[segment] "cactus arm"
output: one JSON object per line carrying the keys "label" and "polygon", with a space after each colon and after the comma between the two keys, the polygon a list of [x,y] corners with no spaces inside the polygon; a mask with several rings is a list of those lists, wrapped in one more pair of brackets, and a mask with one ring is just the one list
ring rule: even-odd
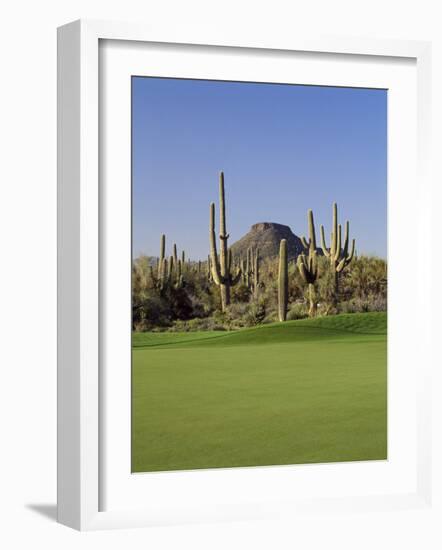
{"label": "cactus arm", "polygon": [[325,237],[324,227],[322,224],[320,228],[321,238],[321,247],[325,256],[328,257],[330,257],[330,253],[326,246]]}
{"label": "cactus arm", "polygon": [[305,263],[306,262],[306,258],[304,254],[302,254],[298,256],[297,264],[298,268],[298,269],[302,278],[306,283],[307,281],[307,275]]}
{"label": "cactus arm", "polygon": [[331,252],[332,256],[336,256],[337,250],[338,252],[340,248],[340,244],[339,242],[339,247],[337,242],[338,234],[338,220],[337,203],[333,203],[333,210],[332,233],[332,248]]}
{"label": "cactus arm", "polygon": [[305,283],[313,284],[317,277],[317,270],[316,253],[312,253],[307,257],[303,254],[298,257],[297,265],[300,274]]}
{"label": "cactus arm", "polygon": [[347,257],[347,263],[349,264],[353,259],[355,252],[355,239],[352,239],[352,245],[350,253]]}
{"label": "cactus arm", "polygon": [[163,233],[161,236],[160,249],[160,258],[163,259],[164,259],[165,255],[165,249],[166,237]]}
{"label": "cactus arm", "polygon": [[307,249],[309,248],[309,244],[306,239],[305,236],[302,236],[300,239],[303,247],[305,248],[303,249]]}
{"label": "cactus arm", "polygon": [[173,254],[174,264],[177,265],[178,263],[177,246],[174,242],[173,249]]}
{"label": "cactus arm", "polygon": [[308,278],[305,267],[303,263],[302,263],[298,265],[299,271],[304,282],[308,283]]}
{"label": "cactus arm", "polygon": [[173,272],[174,264],[174,260],[173,256],[170,256],[169,260],[168,269],[168,280],[170,280],[172,276]]}
{"label": "cactus arm", "polygon": [[354,256],[355,248],[355,239],[352,240],[352,245],[351,249],[350,254],[343,257],[339,263],[336,269],[338,273],[342,271],[346,266],[350,264]]}
{"label": "cactus arm", "polygon": [[337,234],[335,240],[335,251],[333,257],[334,261],[339,261],[339,260],[341,253],[341,226],[340,224],[338,225]]}
{"label": "cactus arm", "polygon": [[236,275],[231,278],[230,283],[231,286],[235,286],[241,279],[242,275],[242,273],[241,269],[239,269],[236,274]]}
{"label": "cactus arm", "polygon": [[210,252],[212,275],[215,284],[220,285],[221,283],[221,275],[218,262],[218,257],[216,245],[216,240],[214,224],[215,222],[215,204],[211,202],[210,209],[210,227],[209,232],[210,248]]}
{"label": "cactus arm", "polygon": [[312,250],[316,250],[316,238],[314,222],[313,211],[310,209],[308,212],[308,218],[309,240],[309,246]]}
{"label": "cactus arm", "polygon": [[345,232],[343,250],[343,255],[344,257],[348,255],[349,234],[349,222],[347,219],[345,226]]}
{"label": "cactus arm", "polygon": [[336,272],[339,273],[343,270],[346,265],[346,259],[345,257],[341,259],[339,263],[336,267]]}

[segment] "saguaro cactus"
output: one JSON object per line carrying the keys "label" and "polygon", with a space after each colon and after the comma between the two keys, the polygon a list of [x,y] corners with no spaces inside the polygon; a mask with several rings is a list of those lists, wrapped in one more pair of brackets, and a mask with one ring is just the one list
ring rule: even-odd
{"label": "saguaro cactus", "polygon": [[168,283],[169,283],[172,271],[172,266],[173,260],[171,256],[169,263],[165,257],[161,263],[161,268],[160,275],[158,279],[158,286],[161,291],[165,288]]}
{"label": "saguaro cactus", "polygon": [[278,305],[279,321],[283,322],[286,320],[288,303],[288,272],[287,249],[287,242],[285,238],[280,241],[279,260],[279,267],[278,290]]}
{"label": "saguaro cactus", "polygon": [[253,291],[255,299],[258,297],[259,290],[260,284],[260,262],[259,249],[257,248],[256,247],[253,259],[254,260],[253,265]]}
{"label": "saguaro cactus", "polygon": [[164,261],[165,257],[166,236],[163,234],[161,235],[160,244],[160,254],[157,267],[157,274],[158,278],[160,278],[163,267],[162,265]]}
{"label": "saguaro cactus", "polygon": [[342,248],[341,239],[341,226],[338,222],[338,213],[337,204],[333,202],[333,215],[330,248],[327,248],[325,238],[324,228],[321,224],[321,246],[325,256],[330,259],[330,268],[334,277],[334,301],[337,303],[339,291],[339,275],[346,266],[349,265],[353,258],[355,249],[355,239],[352,240],[352,244],[350,254],[348,250],[349,246],[349,221],[346,221],[345,229],[344,244]]}
{"label": "saguaro cactus", "polygon": [[256,249],[248,248],[246,255],[246,261],[241,259],[240,263],[242,272],[242,281],[245,286],[252,292],[255,299],[258,295],[260,280],[260,261],[259,250],[257,247]]}
{"label": "saguaro cactus", "polygon": [[250,289],[251,285],[252,277],[252,252],[250,248],[247,249],[246,260],[246,267],[245,280],[247,288]]}
{"label": "saguaro cactus", "polygon": [[176,275],[175,282],[174,284],[175,288],[181,288],[184,286],[184,282],[182,272],[182,260],[178,259],[176,266]]}
{"label": "saguaro cactus", "polygon": [[183,271],[183,260],[178,258],[176,243],[173,246],[173,254],[167,259],[165,255],[166,247],[166,236],[163,234],[160,241],[160,254],[155,272],[151,265],[150,268],[150,277],[154,286],[162,292],[167,286],[173,286],[176,288],[181,288],[184,286]]}
{"label": "saguaro cactus", "polygon": [[220,254],[218,255],[216,244],[215,227],[215,204],[211,202],[210,209],[210,218],[209,235],[211,255],[211,260],[212,276],[215,283],[220,287],[222,310],[225,311],[230,302],[230,288],[238,283],[241,277],[241,272],[240,268],[234,276],[231,271],[232,257],[228,249],[228,240],[229,236],[226,230],[226,215],[225,200],[224,175],[222,171],[220,174],[219,187],[220,217]]}
{"label": "saguaro cactus", "polygon": [[316,237],[313,213],[311,209],[308,212],[308,225],[309,237],[308,242],[304,236],[301,239],[303,245],[306,250],[308,250],[308,255],[303,253],[298,256],[297,263],[297,267],[304,282],[308,284],[309,306],[309,316],[314,317],[316,313],[316,300],[314,284],[318,276],[318,267],[316,245]]}
{"label": "saguaro cactus", "polygon": [[210,283],[214,282],[213,281],[212,273],[211,260],[210,253],[207,258],[207,281]]}

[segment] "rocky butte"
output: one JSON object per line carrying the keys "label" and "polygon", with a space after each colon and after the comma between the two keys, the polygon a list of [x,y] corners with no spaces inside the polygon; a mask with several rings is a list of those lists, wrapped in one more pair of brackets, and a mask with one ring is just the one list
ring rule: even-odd
{"label": "rocky butte", "polygon": [[241,256],[245,259],[248,248],[259,248],[261,258],[278,257],[281,238],[287,240],[287,244],[288,260],[295,259],[303,250],[301,239],[293,233],[289,226],[272,222],[262,222],[253,224],[249,232],[231,246],[232,251],[235,257]]}

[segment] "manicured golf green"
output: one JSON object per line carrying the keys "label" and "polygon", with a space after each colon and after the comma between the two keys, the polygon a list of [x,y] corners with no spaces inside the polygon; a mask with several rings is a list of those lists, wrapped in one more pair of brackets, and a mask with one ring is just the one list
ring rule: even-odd
{"label": "manicured golf green", "polygon": [[208,468],[383,459],[387,458],[387,390],[386,313],[365,313],[279,323],[234,332],[156,333],[133,334],[132,471],[139,472]]}

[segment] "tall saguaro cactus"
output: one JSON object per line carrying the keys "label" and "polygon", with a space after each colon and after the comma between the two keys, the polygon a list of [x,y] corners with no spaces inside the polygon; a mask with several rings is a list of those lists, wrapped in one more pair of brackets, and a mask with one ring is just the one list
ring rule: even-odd
{"label": "tall saguaro cactus", "polygon": [[339,275],[346,266],[349,265],[353,258],[355,249],[355,239],[352,240],[351,249],[349,253],[349,221],[346,221],[345,229],[344,242],[342,247],[341,236],[342,231],[341,226],[338,222],[338,213],[337,204],[333,202],[333,215],[330,248],[327,248],[325,238],[324,228],[321,224],[321,244],[324,255],[330,259],[330,268],[334,277],[334,297],[335,303],[337,302],[339,290]]}
{"label": "tall saguaro cactus", "polygon": [[279,321],[284,322],[287,316],[288,298],[288,271],[287,248],[287,240],[283,238],[280,242],[279,259],[279,267],[278,290],[278,307]]}
{"label": "tall saguaro cactus", "polygon": [[247,249],[246,260],[246,270],[245,279],[247,288],[250,289],[252,280],[252,252],[250,248]]}
{"label": "tall saguaro cactus", "polygon": [[259,248],[256,248],[255,251],[253,258],[253,291],[255,299],[258,297],[259,290],[260,284],[260,263]]}
{"label": "tall saguaro cactus", "polygon": [[159,255],[157,274],[158,278],[162,277],[161,276],[162,271],[163,267],[163,264],[165,257],[166,237],[163,233],[161,236],[160,243],[160,257]]}
{"label": "tall saguaro cactus", "polygon": [[210,209],[210,218],[209,233],[212,275],[214,283],[220,287],[222,310],[225,311],[230,302],[230,291],[231,287],[237,284],[241,277],[241,272],[240,268],[234,276],[231,271],[232,261],[231,251],[229,255],[228,242],[229,236],[226,229],[226,213],[225,200],[224,175],[221,171],[219,182],[220,232],[219,236],[220,240],[220,254],[218,255],[216,244],[215,227],[215,204],[211,202]]}
{"label": "tall saguaro cactus", "polygon": [[309,241],[302,237],[302,243],[305,249],[308,249],[308,256],[304,252],[298,256],[297,263],[298,269],[304,282],[308,284],[309,302],[309,316],[314,317],[316,313],[316,301],[314,284],[318,276],[318,267],[316,245],[316,239],[313,213],[311,209],[308,212]]}

